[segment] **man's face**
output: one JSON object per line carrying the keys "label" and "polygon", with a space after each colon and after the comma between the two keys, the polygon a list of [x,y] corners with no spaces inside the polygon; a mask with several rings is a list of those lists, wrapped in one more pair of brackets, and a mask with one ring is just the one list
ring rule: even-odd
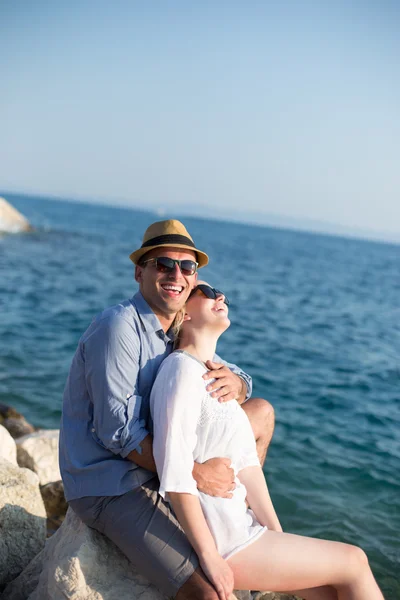
{"label": "man's face", "polygon": [[[189,294],[196,282],[197,278],[197,273],[190,276],[184,276],[176,263],[171,273],[162,273],[157,270],[155,263],[151,262],[141,266],[137,266],[135,272],[135,279],[139,283],[142,294],[156,315],[162,315],[168,317],[174,316],[178,310],[184,306]],[[158,248],[151,251],[146,254],[145,259],[161,257],[166,257],[179,260],[192,260],[196,261],[196,255],[193,251],[176,248]]]}

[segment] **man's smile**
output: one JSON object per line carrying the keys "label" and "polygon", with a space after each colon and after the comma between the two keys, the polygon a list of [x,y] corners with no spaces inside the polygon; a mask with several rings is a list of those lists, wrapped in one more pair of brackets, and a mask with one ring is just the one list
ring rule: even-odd
{"label": "man's smile", "polygon": [[176,298],[174,297],[179,297],[182,292],[184,288],[182,285],[169,283],[161,283],[161,288],[170,296]]}

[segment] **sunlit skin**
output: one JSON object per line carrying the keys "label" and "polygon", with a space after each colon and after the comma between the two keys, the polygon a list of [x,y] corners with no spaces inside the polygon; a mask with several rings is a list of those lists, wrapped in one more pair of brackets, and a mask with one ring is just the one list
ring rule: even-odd
{"label": "sunlit skin", "polygon": [[[179,346],[205,363],[213,358],[216,348],[216,342],[219,336],[229,327],[230,323],[228,316],[228,308],[224,301],[225,297],[222,293],[218,295],[216,299],[209,299],[198,289],[186,303],[184,322],[182,326],[181,338]],[[209,285],[206,281],[198,281],[196,285],[199,284]]]}
{"label": "sunlit skin", "polygon": [[[135,273],[135,278],[139,285],[143,296],[158,318],[164,330],[167,331],[171,325],[177,312],[185,305],[187,299],[197,280],[197,273],[190,276],[183,276],[180,269],[176,264],[172,273],[161,273],[157,271],[156,267],[152,262],[143,266],[136,266]],[[160,257],[162,256],[179,260],[192,260],[196,261],[196,255],[194,251],[170,247],[172,248],[159,247],[150,251],[145,255],[145,259]],[[177,290],[169,289],[171,285]]]}

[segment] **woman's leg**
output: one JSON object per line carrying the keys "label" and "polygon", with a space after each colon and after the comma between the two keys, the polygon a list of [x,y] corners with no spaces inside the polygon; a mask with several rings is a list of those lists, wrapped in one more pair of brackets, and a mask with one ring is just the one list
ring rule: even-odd
{"label": "woman's leg", "polygon": [[266,589],[277,591],[303,590],[303,596],[309,588],[331,586],[336,590],[338,600],[384,600],[370,569],[365,553],[357,547],[342,543],[315,539],[292,534],[270,531],[266,531],[259,539],[231,557],[228,562],[233,570],[236,589]]}

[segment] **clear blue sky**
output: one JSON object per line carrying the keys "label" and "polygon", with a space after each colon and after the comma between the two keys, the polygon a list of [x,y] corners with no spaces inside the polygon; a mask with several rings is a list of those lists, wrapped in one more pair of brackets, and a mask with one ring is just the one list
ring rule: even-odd
{"label": "clear blue sky", "polygon": [[19,191],[145,206],[192,206],[213,217],[214,210],[263,212],[303,219],[315,219],[345,226],[400,233],[400,4],[396,1],[237,1],[81,1],[1,0],[0,5],[0,191]]}

